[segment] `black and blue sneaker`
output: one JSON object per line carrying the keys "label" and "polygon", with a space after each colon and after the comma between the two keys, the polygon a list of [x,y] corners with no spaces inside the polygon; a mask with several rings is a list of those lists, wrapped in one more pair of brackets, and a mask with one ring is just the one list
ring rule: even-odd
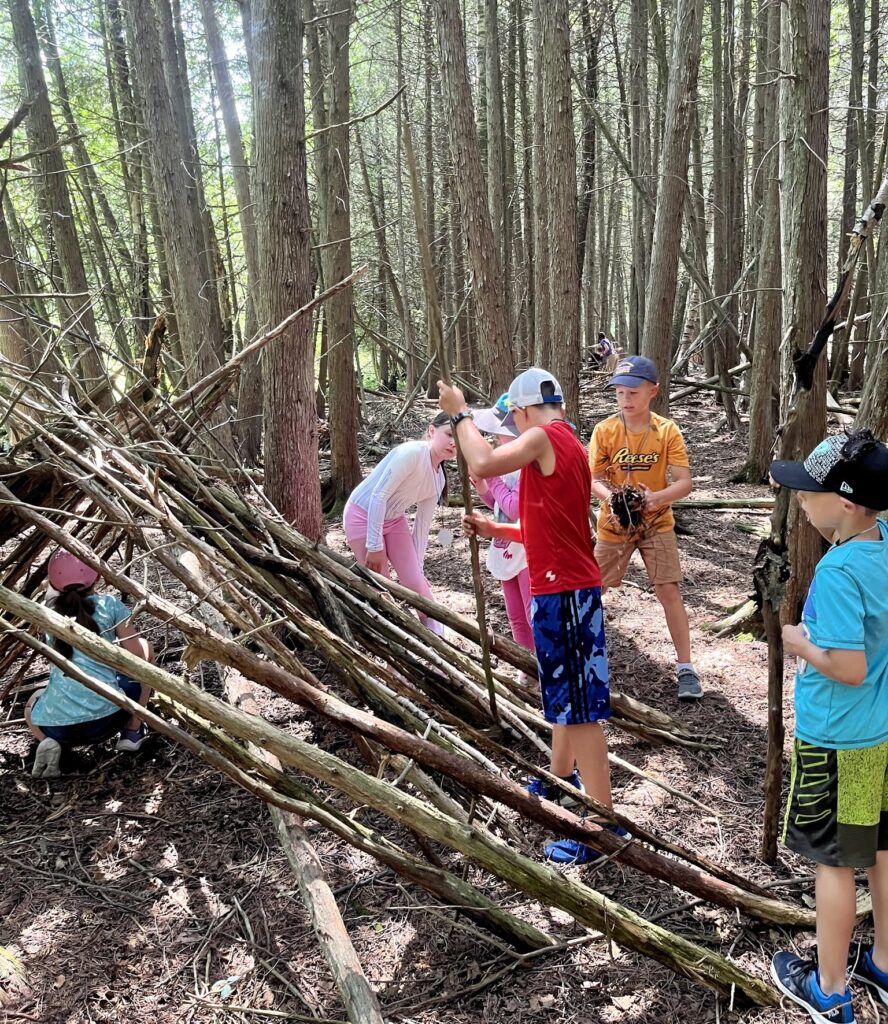
{"label": "black and blue sneaker", "polygon": [[[542,778],[534,777],[528,783],[525,788],[528,793],[538,796],[542,799],[550,800],[566,808],[577,807],[579,803]],[[574,769],[569,776],[563,777],[563,781],[583,793],[585,792],[578,770]]]}
{"label": "black and blue sneaker", "polygon": [[790,952],[778,952],[772,957],[771,974],[778,988],[790,999],[805,1009],[817,1024],[855,1024],[855,1020],[850,991],[846,988],[844,993],[827,995],[821,989],[816,968],[813,962],[805,960]]}
{"label": "black and blue sneaker", "polygon": [[[547,843],[544,849],[545,860],[550,863],[568,865],[582,865],[590,863],[603,856],[600,852],[574,839],[565,839]],[[630,838],[629,833],[619,825],[609,822],[601,822],[601,827],[610,831],[622,838]]]}
{"label": "black and blue sneaker", "polygon": [[854,942],[851,947],[849,958],[849,970],[852,978],[872,988],[884,1005],[888,1006],[888,972],[881,971],[874,963],[872,957],[872,945],[865,948]]}

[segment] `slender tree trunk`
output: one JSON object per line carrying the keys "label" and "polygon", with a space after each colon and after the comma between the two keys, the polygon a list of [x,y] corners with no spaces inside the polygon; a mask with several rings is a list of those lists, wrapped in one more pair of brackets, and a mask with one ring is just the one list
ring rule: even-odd
{"label": "slender tree trunk", "polygon": [[533,228],[535,259],[532,266],[535,303],[535,344],[529,354],[529,360],[548,366],[551,360],[551,300],[550,289],[551,267],[551,242],[549,231],[548,157],[544,135],[545,113],[542,66],[543,58],[541,15],[543,0],[534,0],[534,96],[533,119],[533,180],[534,214]]}
{"label": "slender tree trunk", "polygon": [[488,198],[494,240],[501,267],[504,266],[505,256],[503,244],[505,213],[505,191],[504,187],[505,153],[503,99],[498,19],[498,0],[483,0],[485,20],[485,40],[487,140],[488,149],[487,172]]}
{"label": "slender tree trunk", "polygon": [[[160,32],[149,0],[129,0],[134,63],[144,107],[147,148],[150,155],[160,229],[168,256],[173,302],[188,383],[194,383],[218,367],[224,350],[220,309],[213,289],[209,300],[204,296],[208,282],[197,194],[187,170],[189,159],[187,144],[175,117],[163,71],[155,58],[161,47]],[[221,411],[215,419],[214,436],[229,450],[232,442],[230,427]]]}
{"label": "slender tree trunk", "polygon": [[56,301],[62,328],[69,327],[68,340],[76,361],[78,374],[87,390],[104,380],[104,370],[96,346],[99,339],[85,266],[76,230],[66,171],[51,110],[36,29],[27,0],[8,0],[15,47],[18,55],[20,79],[25,97],[32,101],[27,120],[28,131],[37,152],[34,162],[39,179],[38,193],[47,235],[47,247],[57,252],[61,274],[59,291],[67,295]]}
{"label": "slender tree trunk", "polygon": [[751,483],[764,480],[772,457],[776,422],[775,396],[778,390],[775,384],[778,378],[778,356],[782,325],[781,233],[778,134],[778,69],[780,65],[781,5],[767,5],[765,23],[759,35],[757,62],[757,102],[762,104],[761,128],[762,161],[756,175],[761,179],[762,205],[759,226],[757,231],[759,256],[755,318],[755,335],[752,347],[752,367],[749,379],[750,394],[748,460],[742,476]]}
{"label": "slender tree trunk", "polygon": [[[273,325],[310,300],[312,289],[309,207],[307,183],[303,70],[303,22],[301,5],[285,0],[254,0],[252,10],[252,42],[255,74],[254,80],[255,166],[254,191],[260,259],[260,320]],[[322,535],[314,371],[314,346],[310,319],[304,317],[266,350],[264,362],[264,443],[266,492],[285,518],[311,539]]]}
{"label": "slender tree trunk", "polygon": [[[785,410],[792,375],[789,359],[794,349],[807,347],[821,319],[826,301],[826,161],[828,156],[829,54],[830,0],[790,0],[783,30],[784,51],[781,66],[792,73],[794,80],[782,84],[781,107],[781,133],[787,143],[783,173],[783,222],[786,227],[784,277],[784,310],[785,356],[781,379],[787,384],[782,397]],[[793,573],[787,584],[781,615],[783,621],[796,623],[816,563],[822,555],[822,539],[793,502],[788,525],[788,546]],[[819,361],[808,414],[800,424],[794,442],[795,455],[787,451],[783,457],[802,458],[825,436],[825,360]]]}
{"label": "slender tree trunk", "polygon": [[[631,0],[630,14],[629,68],[630,144],[630,157],[633,177],[641,178],[643,186],[651,193],[648,97],[647,82],[648,38],[648,21],[647,0]],[[648,277],[648,259],[646,223],[648,215],[646,205],[637,189],[632,190],[632,250],[628,349],[632,354],[640,351],[645,322],[645,310],[644,306]]]}
{"label": "slender tree trunk", "polygon": [[677,0],[668,88],[666,123],[650,270],[650,284],[645,304],[646,316],[642,352],[657,364],[661,389],[655,400],[658,411],[668,412],[668,389],[671,370],[671,325],[676,293],[682,217],[685,204],[692,110],[695,103],[702,33],[703,0]]}
{"label": "slender tree trunk", "polygon": [[[250,180],[250,170],[243,142],[242,132],[227,57],[216,14],[216,0],[201,0],[204,27],[221,109],[235,192],[247,271],[244,326],[247,340],[252,339],[258,332],[254,295],[259,285],[259,259],[257,235]],[[241,369],[237,408],[238,413],[237,436],[241,458],[247,465],[256,466],[260,453],[262,432],[261,413],[261,356],[247,362]]]}
{"label": "slender tree trunk", "polygon": [[[844,182],[842,202],[842,214],[837,259],[839,274],[846,256],[849,234],[854,225],[857,212],[858,191],[857,185],[860,150],[859,125],[863,119],[861,115],[865,48],[864,32],[865,20],[865,0],[848,0],[848,22],[850,37],[850,57],[851,63],[845,136]],[[829,377],[837,391],[848,368],[849,339],[852,333],[852,325],[832,339],[832,356],[829,369]]]}
{"label": "slender tree trunk", "polygon": [[473,274],[473,291],[479,317],[479,336],[485,379],[490,391],[499,392],[506,389],[514,375],[514,361],[504,313],[501,277],[480,161],[466,60],[464,28],[457,0],[435,0],[445,115],[449,127],[452,156],[464,228]]}
{"label": "slender tree trunk", "polygon": [[568,417],[578,422],[579,412],[578,380],[580,359],[579,280],[577,261],[577,181],[571,86],[568,0],[547,0],[541,5],[545,123],[545,142],[547,153],[554,157],[548,162],[549,212],[549,235],[552,240],[550,283],[552,322],[552,337],[559,341],[552,352],[550,369],[558,378],[564,393]]}
{"label": "slender tree trunk", "polygon": [[[352,270],[350,194],[350,151],[348,122],[350,118],[349,35],[353,13],[353,0],[329,0],[327,8],[327,29],[329,45],[329,140],[326,181],[317,184],[328,191],[326,206],[327,224],[323,233],[326,288],[345,280]],[[341,291],[327,303],[325,312],[328,318],[328,345],[330,353],[330,402],[334,413],[329,419],[331,443],[331,471],[335,497],[346,498],[362,477],[357,445],[359,424],[358,397],[355,376],[355,356],[352,288]]]}

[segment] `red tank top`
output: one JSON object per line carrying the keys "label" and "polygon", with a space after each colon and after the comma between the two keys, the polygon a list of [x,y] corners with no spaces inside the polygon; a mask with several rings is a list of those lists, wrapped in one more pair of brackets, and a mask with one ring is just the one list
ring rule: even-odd
{"label": "red tank top", "polygon": [[591,475],[586,452],[566,421],[554,421],[540,428],[546,432],[555,454],[555,470],[550,476],[543,476],[535,464],[523,467],[520,478],[519,505],[522,536],[530,575],[530,592],[535,595],[556,593],[600,586],[602,577],[594,555],[589,516],[591,492]]}

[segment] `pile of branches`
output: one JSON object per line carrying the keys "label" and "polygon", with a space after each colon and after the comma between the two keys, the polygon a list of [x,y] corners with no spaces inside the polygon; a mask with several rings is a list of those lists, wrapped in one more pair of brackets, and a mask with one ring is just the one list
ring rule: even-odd
{"label": "pile of branches", "polygon": [[[155,689],[149,723],[274,809],[318,823],[523,951],[546,949],[560,941],[502,907],[452,866],[461,857],[509,886],[672,968],[695,983],[756,1005],[776,1004],[776,990],[717,953],[696,944],[534,859],[529,823],[577,840],[670,887],[769,924],[814,927],[811,910],[776,898],[749,879],[693,850],[676,845],[570,788],[588,817],[528,794],[515,779],[536,771],[557,788],[566,786],[517,752],[530,746],[547,763],[551,730],[539,712],[537,696],[518,673],[536,673],[530,654],[501,636],[493,639],[497,717],[492,719],[476,623],[366,570],[304,537],[283,521],[249,476],[208,455],[204,426],[234,378],[221,371],[182,400],[169,401],[144,384],[107,409],[74,403],[9,364],[0,367],[0,399],[20,441],[9,454],[0,490],[2,540],[17,540],[0,568],[0,672],[8,672],[25,646],[120,706],[135,711],[130,699],[85,676],[42,639],[47,633]],[[59,616],[38,601],[48,547],[57,543],[75,553],[132,600],[135,614],[144,612],[182,632],[188,664],[217,663],[228,699],[216,697]],[[263,687],[349,734],[364,766],[358,767],[263,720],[244,696]],[[613,695],[614,725],[652,741],[706,749],[719,745],[719,737],[698,735],[670,717],[619,693]],[[414,834],[416,850],[404,848],[345,813],[348,805],[369,807]],[[131,567],[155,563],[180,582],[189,599],[178,604],[157,593]],[[423,628],[414,608],[442,622],[461,638],[458,645]],[[320,662],[340,683],[333,692],[307,667]],[[591,819],[616,821],[630,832],[628,841]],[[445,864],[437,853],[441,847],[452,852]]]}

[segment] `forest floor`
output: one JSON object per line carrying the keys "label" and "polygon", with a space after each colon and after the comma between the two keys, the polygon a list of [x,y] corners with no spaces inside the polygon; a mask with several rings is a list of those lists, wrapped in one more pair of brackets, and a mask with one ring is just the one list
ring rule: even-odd
{"label": "forest floor", "polygon": [[[0,943],[22,961],[29,989],[0,1019],[66,1024],[125,1021],[134,1024],[343,1020],[342,1010],[267,814],[249,796],[179,749],[158,738],[135,757],[102,749],[88,752],[57,782],[34,781],[27,771],[34,749],[22,724],[20,701],[5,709],[0,729]],[[738,529],[738,522],[767,522],[762,511],[684,511],[680,544],[696,662],[707,693],[697,706],[678,705],[664,618],[641,567],[633,563],[626,585],[605,600],[613,686],[725,739],[724,747],[710,753],[653,745],[611,728],[608,737],[613,752],[715,809],[713,816],[620,769],[612,774],[617,808],[666,837],[728,864],[764,884],[795,880],[786,891],[812,905],[811,866],[783,850],[773,869],[759,860],[766,711],[766,649],[755,637],[716,639],[701,629],[747,595],[757,538]],[[712,995],[677,978],[669,970],[599,937],[525,962],[460,918],[319,828],[308,825],[356,947],[389,1020],[415,1024],[625,1022],[701,1024],[737,1018],[761,1024],[803,1018],[791,1010],[750,1011],[739,1017]],[[567,870],[616,900],[764,976],[775,948],[811,949],[814,935],[759,926],[611,863]],[[688,440],[697,497],[767,496],[766,487],[729,485],[744,458],[744,440],[727,433],[710,398],[702,396],[675,408]],[[459,539],[447,550],[433,543],[426,566],[436,596],[461,612],[474,612],[467,544]],[[585,935],[565,914],[544,908],[471,868],[469,879],[516,913],[567,940]],[[270,694],[262,708],[269,719],[351,760],[349,738]],[[180,639],[174,630],[157,626],[152,637],[165,667],[182,672]],[[368,399],[369,435],[398,408],[395,400]],[[498,586],[486,579],[494,627],[508,630]],[[858,1020],[870,1024],[880,1017],[864,992],[856,992]],[[364,808],[359,817],[411,846],[413,841]],[[422,405],[403,425],[404,436],[420,436],[424,422]],[[595,391],[588,402],[592,420],[610,412],[605,395]],[[435,526],[458,530],[459,510],[439,509]],[[330,521],[329,543],[344,549],[339,523]],[[526,833],[539,849],[548,837],[528,823]],[[193,677],[212,690],[219,682],[205,669]]]}

